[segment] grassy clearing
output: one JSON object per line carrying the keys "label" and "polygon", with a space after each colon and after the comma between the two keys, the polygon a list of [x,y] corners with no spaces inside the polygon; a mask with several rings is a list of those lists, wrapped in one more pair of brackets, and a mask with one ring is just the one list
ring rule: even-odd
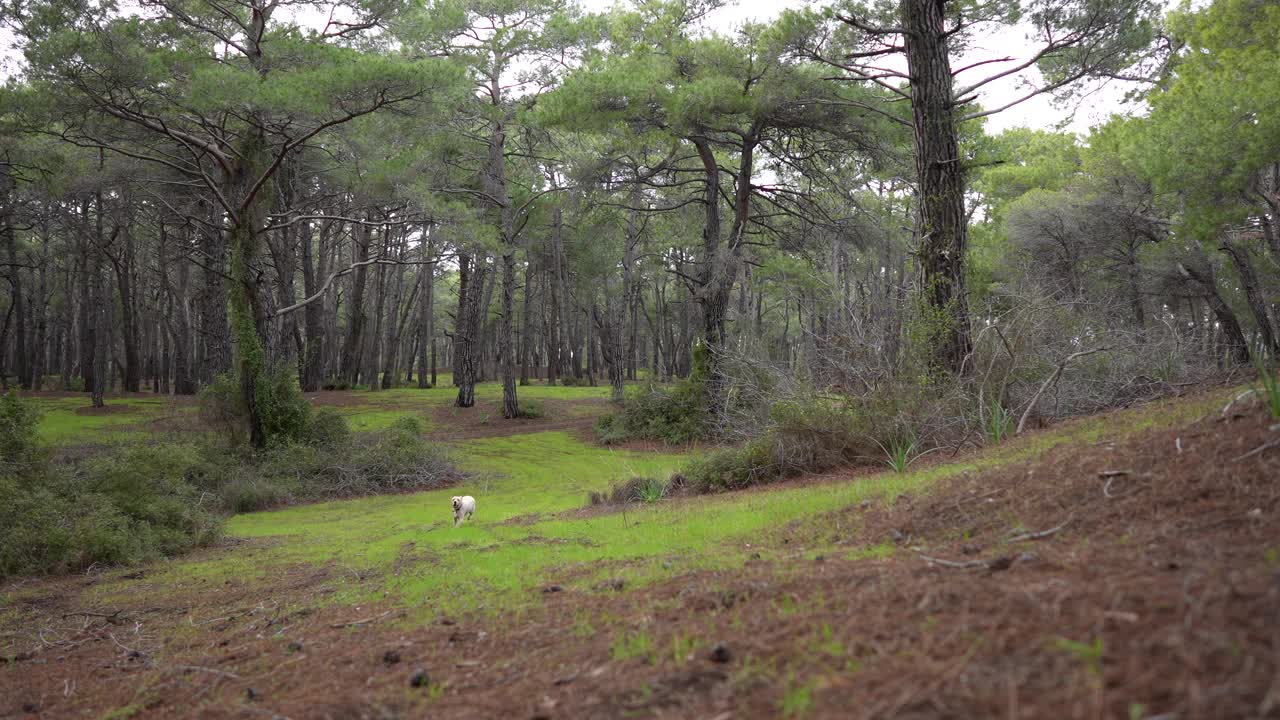
{"label": "grassy clearing", "polygon": [[[630,588],[694,569],[739,567],[758,551],[768,558],[773,551],[756,540],[793,521],[861,503],[887,501],[900,494],[922,492],[941,478],[1032,458],[1058,444],[1115,438],[1150,427],[1176,424],[1218,411],[1231,391],[1225,392],[1067,423],[1050,431],[1014,439],[964,460],[901,473],[889,471],[850,482],[676,499],[608,514],[565,512],[580,508],[589,490],[604,490],[619,479],[639,475],[661,476],[686,460],[678,455],[617,451],[585,444],[564,433],[542,433],[458,443],[453,460],[475,474],[460,486],[449,490],[343,501],[237,516],[228,523],[227,534],[249,541],[246,547],[207,560],[171,560],[166,571],[147,576],[158,592],[198,582],[241,582],[323,566],[335,567],[336,602],[360,603],[387,597],[410,607],[412,622],[444,614],[509,611],[535,600],[537,586],[553,581],[584,590]],[[835,545],[830,534],[814,533],[801,549],[791,544],[786,552],[873,558],[892,554],[894,548],[873,542]],[[453,494],[473,494],[480,502],[476,519],[460,528],[452,528],[448,499]],[[100,584],[103,594],[137,592],[126,582]],[[843,539],[856,539],[858,528],[846,526]]]}
{"label": "grassy clearing", "polygon": [[143,425],[150,422],[191,412],[191,408],[176,404],[167,397],[149,397],[107,398],[108,412],[103,414],[83,414],[76,411],[91,406],[87,395],[83,397],[37,397],[32,400],[42,414],[38,431],[43,442],[52,445],[67,445],[91,442],[96,443],[127,438],[135,430],[147,430]]}
{"label": "grassy clearing", "polygon": [[[78,396],[35,395],[28,398],[41,412],[39,431],[41,441],[53,447],[135,441],[165,429],[165,420],[194,418],[196,410],[191,400],[149,395],[107,396],[107,411],[91,413],[81,412],[90,407],[89,395]],[[384,430],[404,415],[412,415],[418,419],[426,432],[442,429],[434,426],[432,416],[434,410],[451,406],[457,394],[448,373],[439,376],[440,384],[434,388],[399,387],[387,390],[309,393],[305,396],[319,405],[333,404],[341,397],[336,409],[346,418],[351,429],[358,432]],[[519,398],[536,401],[551,400],[577,401],[608,398],[608,385],[563,387],[536,383],[519,388]],[[476,399],[481,402],[500,400],[502,392],[500,383],[482,383],[476,387]],[[567,412],[574,417],[594,414],[597,410],[591,406],[568,407]]]}

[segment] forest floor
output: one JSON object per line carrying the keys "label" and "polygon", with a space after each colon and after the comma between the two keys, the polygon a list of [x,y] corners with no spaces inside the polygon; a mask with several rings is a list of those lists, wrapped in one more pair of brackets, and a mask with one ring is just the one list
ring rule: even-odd
{"label": "forest floor", "polygon": [[[922,464],[903,474],[856,469],[745,492],[668,500],[615,512],[583,508],[586,494],[628,476],[667,473],[684,459],[679,453],[597,447],[581,429],[604,408],[605,388],[542,388],[545,418],[507,423],[484,409],[497,387],[486,387],[475,410],[451,411],[446,390],[321,394],[378,427],[384,414],[421,413],[471,476],[455,489],[311,505],[232,517],[222,546],[143,567],[9,582],[0,588],[0,717],[402,718],[836,717],[843,718],[1235,718],[1280,716],[1280,424],[1238,389],[1219,388],[1042,429],[992,447]],[[479,514],[462,528],[451,527],[449,495],[474,494]],[[70,422],[60,418],[45,435],[67,446]]]}

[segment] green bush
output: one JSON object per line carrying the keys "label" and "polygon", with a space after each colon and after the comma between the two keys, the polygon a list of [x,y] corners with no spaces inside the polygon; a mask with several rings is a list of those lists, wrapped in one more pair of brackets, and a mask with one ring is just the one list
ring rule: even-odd
{"label": "green bush", "polygon": [[[256,395],[265,433],[270,445],[298,443],[326,446],[346,443],[350,433],[342,416],[331,408],[314,409],[301,392],[293,367],[281,363],[263,374],[256,389]],[[244,445],[248,437],[248,416],[239,382],[228,375],[221,375],[202,391],[198,398],[198,406],[203,420],[227,437],[233,446]]]}
{"label": "green bush", "polygon": [[606,505],[624,505],[634,503],[653,504],[683,487],[683,476],[674,475],[666,481],[657,478],[641,476],[633,477],[615,485],[607,492],[589,491],[588,496],[588,506]]}
{"label": "green bush", "polygon": [[759,484],[773,482],[800,474],[821,472],[852,463],[872,461],[881,453],[872,436],[867,414],[837,401],[822,397],[810,397],[775,403],[770,409],[768,426],[762,434],[739,446],[721,449],[694,459],[684,469],[691,491],[702,493],[739,489]]}
{"label": "green bush", "polygon": [[599,441],[606,444],[633,439],[657,440],[671,444],[683,444],[705,438],[706,432],[703,384],[686,378],[667,390],[652,385],[630,388],[618,413],[604,416],[597,421],[595,429]]}
{"label": "green bush", "polygon": [[18,398],[12,391],[0,397],[0,476],[7,472],[18,473],[35,463],[41,462],[44,458],[38,442],[38,425],[40,417],[33,405]]}
{"label": "green bush", "polygon": [[[114,449],[76,465],[51,466],[47,461],[30,462],[15,473],[11,463],[0,474],[0,545],[0,576],[75,570],[98,564],[128,564],[179,553],[215,541],[222,531],[216,498],[207,499],[188,478],[199,475],[205,460],[193,445],[157,444]],[[33,415],[27,415],[17,429],[24,431]]]}
{"label": "green bush", "polygon": [[690,489],[696,493],[706,493],[746,488],[753,485],[778,481],[783,477],[780,467],[774,463],[771,438],[763,437],[748,442],[740,446],[713,451],[694,459],[683,469],[683,474],[688,480]]}
{"label": "green bush", "polygon": [[528,419],[536,419],[545,417],[546,412],[545,407],[542,402],[530,399],[526,399],[519,402],[519,416]]}
{"label": "green bush", "polygon": [[666,389],[650,384],[629,389],[619,412],[599,419],[595,425],[597,440],[607,444],[633,439],[657,440],[670,444],[683,444],[708,438],[708,419],[705,411],[708,370],[706,351],[702,345],[697,345],[693,353],[693,369],[690,375]]}
{"label": "green bush", "polygon": [[315,410],[311,419],[311,426],[307,436],[309,444],[322,447],[343,445],[349,443],[351,439],[351,432],[344,417],[332,408],[323,407]]}
{"label": "green bush", "polygon": [[262,374],[256,387],[256,397],[265,433],[270,442],[294,441],[299,442],[309,442],[313,423],[313,408],[303,395],[297,380],[296,368],[284,363],[275,365]]}
{"label": "green bush", "polygon": [[224,435],[235,445],[243,444],[247,439],[246,413],[240,388],[233,377],[227,373],[214,378],[212,382],[200,391],[197,397],[198,412],[205,423]]}

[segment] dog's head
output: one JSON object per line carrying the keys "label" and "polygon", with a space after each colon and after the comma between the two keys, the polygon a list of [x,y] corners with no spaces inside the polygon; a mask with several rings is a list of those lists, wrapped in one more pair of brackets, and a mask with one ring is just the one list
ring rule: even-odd
{"label": "dog's head", "polygon": [[459,496],[452,496],[452,507],[455,512],[459,510],[461,506],[462,502],[462,498]]}

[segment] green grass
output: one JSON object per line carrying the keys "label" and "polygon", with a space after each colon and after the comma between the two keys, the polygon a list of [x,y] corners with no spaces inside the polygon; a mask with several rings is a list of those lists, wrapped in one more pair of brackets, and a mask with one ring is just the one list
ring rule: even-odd
{"label": "green grass", "polygon": [[[164,419],[191,416],[198,412],[191,398],[173,399],[167,396],[106,396],[106,404],[110,410],[104,414],[81,414],[76,411],[90,407],[89,394],[76,396],[60,396],[36,395],[29,398],[42,414],[39,431],[42,441],[52,446],[70,446],[146,439],[150,434],[163,430]],[[439,375],[439,386],[429,389],[402,387],[376,391],[364,390],[338,393],[323,392],[306,394],[324,407],[341,394],[345,402],[335,407],[347,420],[353,432],[372,431],[388,428],[397,418],[409,415],[417,417],[426,432],[442,429],[433,425],[432,414],[437,408],[450,408],[457,394],[449,373]],[[608,385],[570,387],[548,386],[542,381],[518,388],[519,398],[537,401],[554,400],[575,401],[609,398]],[[489,382],[476,385],[476,398],[480,402],[501,400],[501,384]],[[564,408],[571,417],[595,414],[601,410],[592,404]],[[474,412],[458,410],[453,413]]]}
{"label": "green grass", "polygon": [[[621,580],[627,590],[689,570],[740,567],[757,551],[767,558],[795,548],[767,543],[767,535],[796,520],[902,494],[923,492],[940,479],[1033,458],[1057,444],[1118,438],[1144,428],[1180,423],[1217,410],[1230,390],[1062,425],[1050,431],[1021,436],[959,461],[897,473],[890,471],[844,483],[666,500],[605,514],[579,511],[589,490],[603,491],[622,479],[637,476],[663,477],[687,459],[677,455],[620,451],[587,444],[565,433],[548,432],[457,443],[451,453],[455,463],[474,474],[459,486],[439,491],[341,501],[237,516],[230,519],[226,533],[245,542],[239,548],[199,558],[173,560],[147,575],[152,592],[209,587],[210,582],[252,583],[256,579],[331,568],[334,592],[322,602],[362,603],[387,598],[410,609],[409,622],[423,621],[442,614],[503,612],[541,603],[539,587],[553,581],[580,591],[604,592],[605,581]],[[804,545],[809,556],[883,557],[895,548],[869,541],[863,547],[836,546],[816,535]],[[449,496],[470,493],[479,501],[475,519],[458,528],[452,527]],[[100,583],[99,598],[141,592],[136,584],[120,580]],[[583,388],[547,388],[559,392]]]}
{"label": "green grass", "polygon": [[178,406],[164,396],[149,397],[107,398],[106,405],[115,409],[106,414],[78,414],[77,409],[91,407],[89,395],[82,397],[37,397],[35,403],[42,416],[37,431],[44,442],[54,445],[64,445],[101,442],[119,439],[132,430],[146,430],[145,424],[167,417],[193,411],[188,407]]}

